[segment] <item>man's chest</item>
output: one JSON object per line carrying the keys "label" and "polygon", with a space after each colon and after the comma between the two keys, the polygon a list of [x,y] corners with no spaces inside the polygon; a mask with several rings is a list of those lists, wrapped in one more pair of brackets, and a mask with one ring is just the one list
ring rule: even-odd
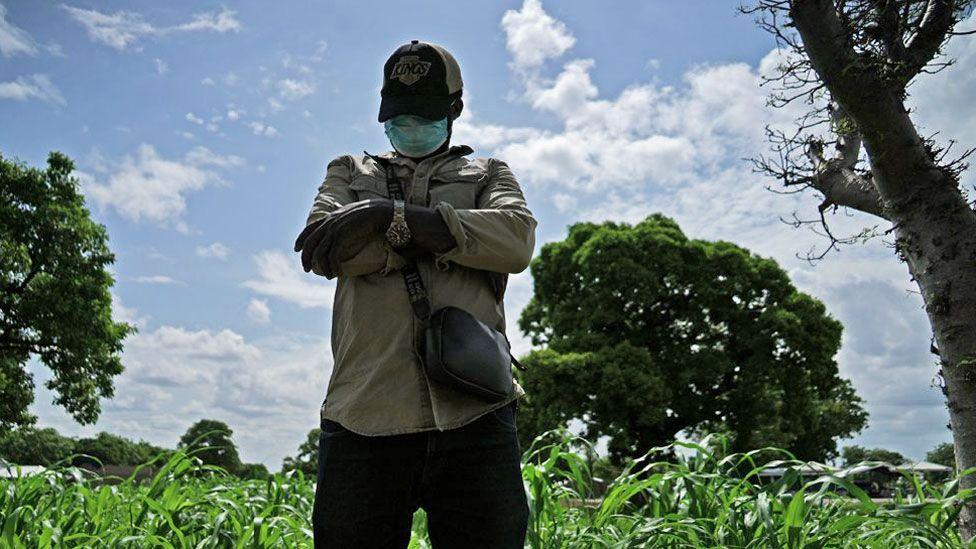
{"label": "man's chest", "polygon": [[[484,169],[442,170],[429,174],[422,169],[412,170],[400,166],[396,171],[397,182],[408,202],[419,205],[432,207],[441,202],[446,202],[459,209],[476,209],[481,194],[488,182],[487,174]],[[356,173],[350,181],[350,188],[355,194],[356,201],[371,198],[391,198],[385,173],[377,171]]]}

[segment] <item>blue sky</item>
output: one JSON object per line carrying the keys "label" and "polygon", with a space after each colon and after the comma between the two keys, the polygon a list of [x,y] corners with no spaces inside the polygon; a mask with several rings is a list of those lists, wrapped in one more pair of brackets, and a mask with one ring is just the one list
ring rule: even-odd
{"label": "blue sky", "polygon": [[[817,196],[775,196],[742,158],[764,151],[763,124],[786,124],[799,110],[773,111],[758,78],[775,64],[774,42],[728,1],[557,2],[431,2],[333,2],[37,2],[2,0],[0,24],[0,152],[40,166],[51,149],[73,157],[94,216],[107,226],[116,256],[116,313],[141,327],[125,346],[126,369],[96,426],[77,427],[41,390],[34,408],[41,421],[74,436],[106,430],[171,446],[197,418],[213,417],[231,424],[245,459],[278,468],[314,425],[332,364],[328,341],[333,283],[303,273],[290,245],[301,228],[328,160],[340,154],[389,149],[377,117],[382,63],[398,45],[415,37],[443,44],[458,58],[464,79],[466,107],[453,140],[510,162],[539,221],[537,246],[563,237],[573,220],[636,221],[657,210],[675,218],[691,237],[731,240],[782,263],[800,288],[822,299],[845,326],[841,372],[853,379],[871,414],[871,427],[851,442],[889,447],[916,458],[949,436],[941,394],[930,384],[936,369],[928,350],[928,324],[904,268],[881,241],[845,249],[813,267],[794,257],[822,241],[816,235],[784,226],[778,217],[815,211]],[[971,98],[976,90],[976,48],[963,36],[951,48],[960,63],[912,88],[923,128],[970,146],[976,144]],[[514,323],[532,291],[528,272],[514,278],[506,300],[512,339],[522,352],[531,348]],[[864,215],[837,218],[839,230],[877,223]],[[43,367],[33,364],[39,382],[47,378]]]}

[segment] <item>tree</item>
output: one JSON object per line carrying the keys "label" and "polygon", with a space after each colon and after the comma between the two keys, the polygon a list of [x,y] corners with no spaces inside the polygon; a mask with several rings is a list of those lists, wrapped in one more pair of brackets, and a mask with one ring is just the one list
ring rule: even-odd
{"label": "tree", "polygon": [[[137,443],[123,437],[104,432],[100,432],[95,438],[80,438],[75,445],[75,453],[82,454],[95,458],[103,465],[135,465],[145,463],[165,450],[143,441]],[[89,458],[79,457],[75,459],[75,464],[91,462]]]}
{"label": "tree", "polygon": [[[890,224],[895,250],[919,288],[934,335],[931,349],[938,358],[950,419],[958,471],[976,466],[976,313],[976,214],[958,180],[970,150],[950,160],[948,147],[938,147],[931,138],[922,138],[905,105],[909,85],[920,75],[938,71],[952,62],[942,57],[942,48],[955,33],[956,26],[973,8],[973,0],[759,0],[743,11],[758,14],[759,25],[772,32],[787,55],[774,80],[779,86],[770,99],[778,107],[802,98],[812,106],[792,132],[767,130],[773,146],[773,159],[757,158],[757,167],[782,181],[791,192],[811,190],[823,196],[817,223],[831,237],[827,252],[843,242],[854,242],[875,232],[868,229],[850,238],[832,236],[825,215],[840,208],[857,210]],[[976,531],[976,501],[969,501],[960,512],[961,536],[968,541]],[[961,479],[961,489],[976,489],[976,474]],[[831,128],[827,138],[813,133],[826,124]],[[866,152],[867,167],[858,163],[862,143]],[[826,154],[830,144],[835,152]]]}
{"label": "tree", "polygon": [[265,465],[260,463],[243,463],[240,467],[236,474],[241,478],[245,479],[266,480],[272,476]]}
{"label": "tree", "polygon": [[518,422],[525,444],[539,433],[577,417],[585,423],[585,437],[611,436],[608,448],[615,465],[673,439],[678,432],[726,431],[731,437],[733,451],[776,445],[806,459],[824,459],[836,453],[835,437],[848,437],[865,426],[867,415],[849,381],[839,377],[834,357],[840,346],[842,328],[819,301],[796,290],[785,273],[774,261],[756,256],[735,244],[688,239],[673,220],[655,213],[635,226],[610,222],[573,224],[565,241],[547,243],[530,266],[536,290],[518,323],[540,349],[524,358],[528,370],[519,374],[527,393]]}
{"label": "tree", "polygon": [[19,465],[33,465],[50,466],[71,456],[75,450],[75,442],[70,438],[62,436],[53,428],[36,429],[31,427],[22,427],[10,431],[0,438],[0,457],[11,463]]}
{"label": "tree", "polygon": [[81,423],[94,423],[100,412],[99,399],[113,397],[113,378],[124,370],[120,358],[123,340],[135,328],[112,320],[110,288],[114,281],[107,268],[114,262],[114,255],[108,250],[106,228],[91,219],[75,178],[70,177],[74,165],[66,156],[52,151],[45,171],[0,158],[0,432],[17,425],[31,424],[36,419],[27,411],[34,398],[34,382],[25,365],[35,355],[54,375],[44,384],[56,394],[55,402],[63,407]]}
{"label": "tree", "polygon": [[952,443],[945,442],[938,445],[926,454],[926,461],[951,467],[955,466],[954,448]]}
{"label": "tree", "polygon": [[895,465],[903,464],[907,461],[903,455],[897,452],[881,448],[872,448],[870,449],[857,445],[843,447],[841,454],[845,466],[850,466],[863,461],[879,461]]}
{"label": "tree", "polygon": [[226,423],[217,420],[205,419],[194,423],[180,439],[179,447],[191,453],[205,464],[220,466],[232,474],[236,474],[242,465],[236,446],[232,439],[233,432]]}
{"label": "tree", "polygon": [[320,428],[314,428],[309,432],[305,441],[300,444],[297,456],[284,458],[282,468],[282,474],[295,470],[301,470],[306,477],[313,477],[317,474],[318,460],[319,440],[321,432]]}

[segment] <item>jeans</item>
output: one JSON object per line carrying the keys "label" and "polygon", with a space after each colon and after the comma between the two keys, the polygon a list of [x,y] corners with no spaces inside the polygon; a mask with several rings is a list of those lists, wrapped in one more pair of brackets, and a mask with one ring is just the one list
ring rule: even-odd
{"label": "jeans", "polygon": [[436,430],[388,436],[365,436],[349,431],[336,422],[322,418],[317,481],[313,514],[315,548],[406,548],[410,539],[414,512],[420,507],[426,511],[429,537],[434,549],[468,548],[519,549],[524,547],[529,514],[527,498],[521,475],[520,448],[516,434],[517,400],[458,428],[444,431]]}

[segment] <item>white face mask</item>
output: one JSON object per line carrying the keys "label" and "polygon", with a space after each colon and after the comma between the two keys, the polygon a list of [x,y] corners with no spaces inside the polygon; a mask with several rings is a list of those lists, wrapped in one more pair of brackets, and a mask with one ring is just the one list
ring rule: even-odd
{"label": "white face mask", "polygon": [[384,122],[385,132],[394,148],[402,155],[410,157],[422,157],[436,150],[447,140],[448,134],[447,128],[448,122],[447,117],[434,121],[418,116],[405,114],[396,116]]}

